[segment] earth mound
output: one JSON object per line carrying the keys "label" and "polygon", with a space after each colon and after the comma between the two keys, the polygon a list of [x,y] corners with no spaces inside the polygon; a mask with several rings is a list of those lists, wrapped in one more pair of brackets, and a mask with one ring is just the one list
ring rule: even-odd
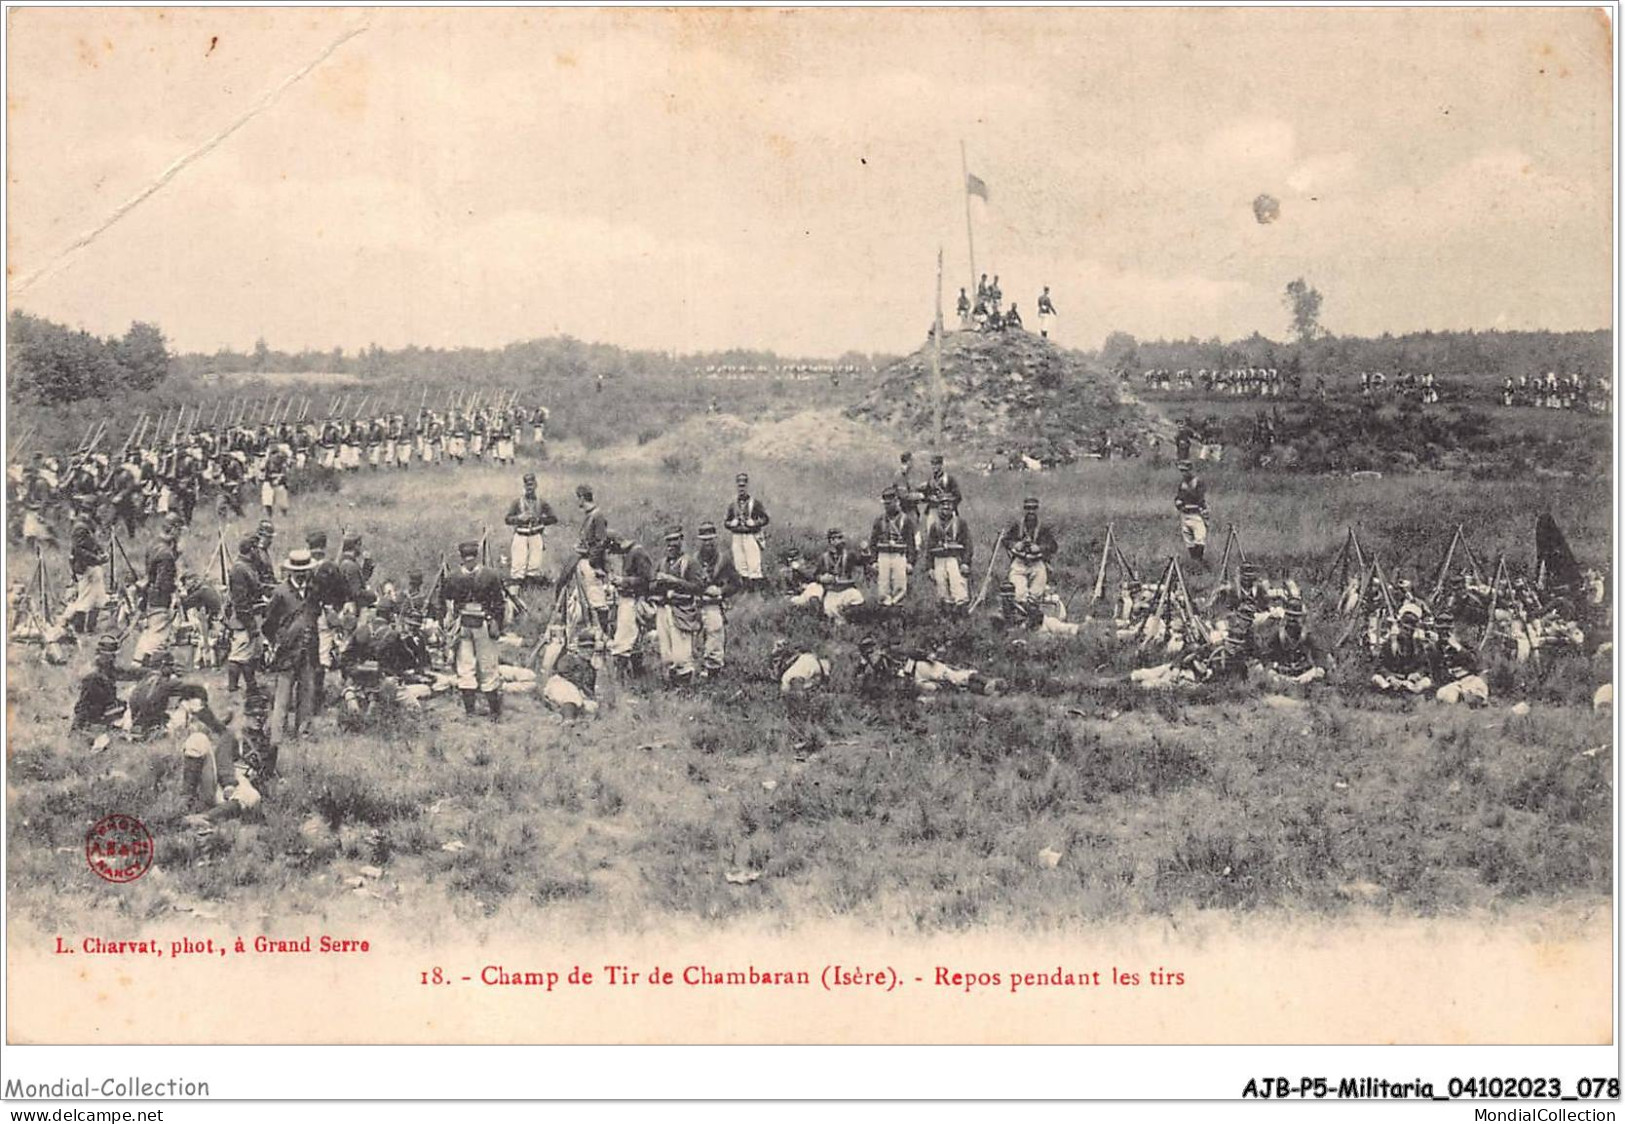
{"label": "earth mound", "polygon": [[[1077,353],[1059,348],[1041,336],[1023,331],[989,333],[947,332],[942,339],[943,443],[985,461],[1026,457],[1050,465],[1071,463],[1094,452],[1106,437],[1116,446],[1135,445],[1156,427],[1139,405],[1122,397],[1112,376]],[[934,435],[935,400],[932,342],[883,370],[865,400],[847,410],[849,416],[887,426],[906,434]]]}

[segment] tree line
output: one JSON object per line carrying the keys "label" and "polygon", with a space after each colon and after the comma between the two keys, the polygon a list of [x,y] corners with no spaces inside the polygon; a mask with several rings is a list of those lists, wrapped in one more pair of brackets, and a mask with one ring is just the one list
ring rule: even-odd
{"label": "tree line", "polygon": [[162,330],[152,323],[134,322],[123,336],[103,338],[16,310],[8,317],[8,344],[9,394],[51,405],[151,390],[169,377],[175,365]]}

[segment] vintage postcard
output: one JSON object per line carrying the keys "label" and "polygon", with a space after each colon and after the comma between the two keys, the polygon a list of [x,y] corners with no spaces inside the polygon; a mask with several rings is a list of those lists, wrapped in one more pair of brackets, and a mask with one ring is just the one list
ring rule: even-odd
{"label": "vintage postcard", "polygon": [[[1614,1030],[1613,13],[1589,8],[364,9],[27,7],[7,11],[5,953],[10,1044],[1611,1044]],[[1332,1096],[1472,1096],[1467,1074],[1363,1072]],[[1612,1096],[1603,1077],[1498,1070],[1505,1096]]]}

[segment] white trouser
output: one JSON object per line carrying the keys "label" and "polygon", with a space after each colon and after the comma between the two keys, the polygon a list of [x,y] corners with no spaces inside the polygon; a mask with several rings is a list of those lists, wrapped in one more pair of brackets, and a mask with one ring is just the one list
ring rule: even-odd
{"label": "white trouser", "polygon": [[855,586],[842,589],[831,589],[826,591],[823,600],[823,609],[826,617],[838,621],[843,620],[846,609],[863,604],[865,599],[862,591]]}
{"label": "white trouser", "polygon": [[735,533],[732,536],[732,556],[735,570],[742,579],[754,580],[762,578],[761,559],[761,540],[759,535],[754,533],[747,534]]}
{"label": "white trouser", "polygon": [[1040,599],[1047,590],[1047,565],[1042,561],[1031,561],[1017,558],[1012,561],[1008,576],[1010,581],[1014,586],[1014,594],[1018,603]]}
{"label": "white trouser", "polygon": [[900,551],[886,551],[878,553],[876,557],[877,575],[877,595],[882,605],[896,605],[907,593],[909,568],[906,554]]}
{"label": "white trouser", "polygon": [[932,577],[936,587],[939,599],[955,605],[967,603],[969,599],[967,583],[956,556],[942,555],[932,559]]}
{"label": "white trouser", "polygon": [[540,532],[528,534],[516,532],[513,537],[510,553],[512,577],[519,580],[530,578],[540,578],[545,576],[545,536]]}

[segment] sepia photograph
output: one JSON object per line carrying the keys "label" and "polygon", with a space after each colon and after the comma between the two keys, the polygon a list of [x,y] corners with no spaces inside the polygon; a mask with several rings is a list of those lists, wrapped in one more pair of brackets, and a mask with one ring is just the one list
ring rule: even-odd
{"label": "sepia photograph", "polygon": [[[933,1044],[1611,1046],[1615,1023],[1614,22],[1603,8],[8,8],[6,15],[5,1017],[10,1045]],[[1341,1098],[1619,1096],[1554,1068],[1480,1092],[1466,1071],[1350,1071]]]}

